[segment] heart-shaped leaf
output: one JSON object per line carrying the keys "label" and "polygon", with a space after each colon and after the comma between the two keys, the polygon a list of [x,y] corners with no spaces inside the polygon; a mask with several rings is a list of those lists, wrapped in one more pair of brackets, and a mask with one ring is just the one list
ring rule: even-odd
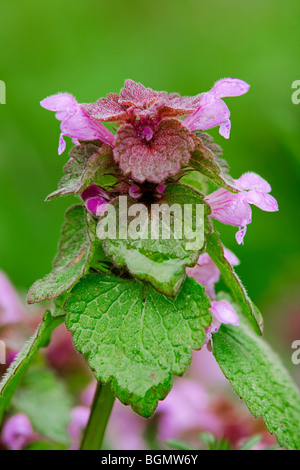
{"label": "heart-shaped leaf", "polygon": [[172,299],[161,294],[149,285],[133,280],[126,280],[111,276],[89,275],[81,280],[74,288],[64,307],[67,312],[66,326],[73,334],[73,339],[76,349],[87,357],[89,365],[94,372],[98,381],[111,382],[114,393],[124,404],[130,404],[135,411],[145,417],[149,416],[154,412],[159,400],[164,399],[172,387],[172,374],[180,375],[185,372],[191,362],[191,349],[200,349],[206,340],[204,328],[209,326],[211,319],[209,304],[202,287],[192,279],[187,278],[176,298]]}

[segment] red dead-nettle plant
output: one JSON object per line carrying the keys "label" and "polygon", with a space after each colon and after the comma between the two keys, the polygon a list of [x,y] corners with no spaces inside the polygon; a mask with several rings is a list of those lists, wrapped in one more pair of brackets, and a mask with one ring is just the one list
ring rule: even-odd
{"label": "red dead-nettle plant", "polygon": [[[99,384],[96,393],[89,423],[83,440],[82,449],[99,449],[115,396],[143,417],[150,417],[172,388],[172,375],[183,375],[190,364],[192,350],[200,350],[206,343],[238,395],[243,398],[254,416],[262,416],[269,431],[275,433],[280,445],[291,449],[300,448],[299,422],[300,418],[300,404],[297,391],[280,362],[262,338],[263,324],[260,312],[250,299],[233,267],[239,263],[237,257],[224,247],[213,225],[213,219],[238,227],[236,238],[238,244],[242,243],[252,216],[250,203],[269,213],[278,210],[277,202],[270,194],[271,186],[257,174],[249,172],[236,179],[230,177],[227,163],[222,158],[222,150],[205,131],[217,125],[223,138],[230,138],[230,112],[222,98],[244,95],[250,86],[239,79],[221,79],[209,92],[190,97],[182,97],[175,93],[158,92],[128,79],[119,95],[112,93],[94,103],[79,105],[73,96],[63,93],[46,98],[40,105],[54,112],[61,125],[59,155],[66,149],[65,136],[72,138],[74,145],[57,190],[48,196],[47,201],[71,194],[79,195],[79,203],[68,210],[52,272],[31,287],[28,297],[28,303],[53,301],[53,308],[45,316],[34,337],[11,367],[2,384],[0,400],[0,411],[7,408],[11,397],[36,351],[47,344],[54,328],[63,322],[72,334],[75,348],[84,355]],[[151,208],[151,204],[204,206],[204,234],[202,246],[197,249],[187,249],[187,237],[160,239],[116,236],[99,240],[97,226],[106,214],[108,204],[113,205],[120,223],[119,200],[126,195],[128,208],[137,203]],[[219,292],[215,285],[222,276],[228,292]],[[102,123],[113,122],[114,134]],[[175,220],[170,213],[171,227]]]}

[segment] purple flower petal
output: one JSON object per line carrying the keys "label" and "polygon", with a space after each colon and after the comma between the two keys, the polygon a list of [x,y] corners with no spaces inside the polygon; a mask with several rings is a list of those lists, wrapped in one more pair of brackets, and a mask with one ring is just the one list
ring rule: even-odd
{"label": "purple flower petal", "polygon": [[95,121],[87,115],[87,113],[78,105],[76,112],[71,114],[64,118],[61,124],[61,129],[64,135],[80,140],[86,141],[99,139],[104,143],[114,146],[114,141],[115,137],[113,133],[106,128],[102,123]]}
{"label": "purple flower petal", "polygon": [[222,222],[227,224],[239,226],[240,230],[236,234],[236,239],[238,244],[242,244],[246,233],[246,228],[247,224],[251,223],[252,215],[250,204],[254,204],[262,210],[270,212],[278,211],[278,204],[275,198],[269,194],[271,187],[268,182],[255,173],[250,172],[243,175],[235,181],[235,186],[240,192],[235,194],[223,189],[218,190],[205,197],[205,201],[209,204],[211,211],[210,216]]}
{"label": "purple flower petal", "polygon": [[67,115],[67,114],[71,113],[76,112],[78,104],[75,98],[71,95],[67,93],[62,93],[50,96],[41,101],[41,106],[46,109],[52,111],[56,112],[61,113],[58,118],[59,120],[63,120],[63,113]]}
{"label": "purple flower petal", "polygon": [[61,121],[61,129],[62,133],[59,139],[59,155],[65,150],[65,144],[63,140],[63,135],[71,137],[73,139],[86,141],[99,139],[104,143],[114,146],[114,141],[115,137],[113,133],[108,130],[103,124],[90,117],[72,95],[66,94],[56,94],[45,99],[41,102],[41,106],[49,110],[56,112],[56,118]]}
{"label": "purple flower petal", "polygon": [[91,198],[93,198],[99,196],[102,198],[107,199],[108,201],[109,197],[108,194],[99,186],[96,184],[94,183],[89,186],[82,192],[81,197],[84,202]]}
{"label": "purple flower petal", "polygon": [[234,253],[225,247],[224,246],[223,252],[224,250],[224,255],[227,261],[233,266],[238,266],[240,263],[240,261]]}
{"label": "purple flower petal", "polygon": [[253,172],[248,172],[244,174],[239,178],[240,179],[235,180],[235,187],[241,190],[252,190],[254,189],[263,193],[267,193],[271,192],[271,187],[269,183],[260,176],[257,174]]}
{"label": "purple flower petal", "polygon": [[191,131],[199,129],[206,130],[221,124],[228,121],[230,117],[230,112],[226,104],[221,100],[208,99],[208,97],[204,97],[198,109],[193,113],[189,115],[182,121],[183,125]]}
{"label": "purple flower petal", "polygon": [[207,344],[212,338],[212,334],[217,333],[222,323],[227,324],[231,324],[236,326],[239,325],[239,318],[237,314],[228,302],[224,301],[220,301],[212,300],[210,310],[212,314],[212,322],[210,326],[206,331],[207,334],[206,339]]}
{"label": "purple flower petal", "polygon": [[107,201],[104,199],[100,197],[93,197],[95,198],[91,198],[86,201],[86,206],[89,212],[93,215],[97,217],[101,216],[105,211],[107,206]]}
{"label": "purple flower petal", "polygon": [[163,193],[166,187],[166,185],[159,185],[156,190],[159,195],[163,195]]}
{"label": "purple flower petal", "polygon": [[[203,253],[198,257],[197,265],[192,268],[186,268],[186,272],[188,276],[194,278],[198,282],[206,287],[206,294],[215,299],[215,283],[219,282],[220,276],[220,271],[207,253]],[[224,247],[224,255],[228,262],[234,266],[238,265],[239,261],[237,257],[228,249]]]}
{"label": "purple flower petal", "polygon": [[218,81],[214,86],[210,93],[211,93],[217,98],[229,97],[238,96],[242,95],[248,92],[250,85],[244,81],[239,79],[225,78]]}
{"label": "purple flower petal", "polygon": [[59,138],[59,142],[58,153],[60,155],[65,151],[66,147],[66,142],[65,142],[63,133],[61,133]]}
{"label": "purple flower petal", "polygon": [[235,236],[236,240],[239,245],[242,244],[244,244],[244,239],[247,229],[247,227],[243,227],[245,228],[242,228],[237,232]]}
{"label": "purple flower petal", "polygon": [[230,135],[231,125],[231,121],[229,120],[220,125],[219,132],[224,138],[229,139]]}
{"label": "purple flower petal", "polygon": [[140,188],[138,186],[134,185],[129,188],[129,193],[130,197],[135,198],[133,199],[138,199],[142,194]]}
{"label": "purple flower petal", "polygon": [[186,271],[188,276],[194,278],[198,282],[206,287],[206,293],[212,297],[215,297],[214,286],[220,279],[220,271],[207,253],[204,253],[199,256],[198,261],[196,266],[192,268],[187,268]]}
{"label": "purple flower petal", "polygon": [[220,99],[224,97],[238,96],[247,92],[250,86],[244,81],[237,79],[226,78],[217,82],[210,91],[201,95],[199,106],[196,111],[189,115],[181,122],[191,131],[199,129],[204,130],[220,125],[220,133],[224,138],[229,139],[231,124],[229,119],[230,117],[230,112],[226,104]]}
{"label": "purple flower petal", "polygon": [[269,212],[273,212],[278,211],[278,204],[276,200],[272,195],[264,193],[254,190],[247,192],[247,202],[255,205],[261,209],[262,210]]}
{"label": "purple flower petal", "polygon": [[141,134],[141,137],[145,139],[146,141],[150,141],[152,138],[154,134],[154,132],[150,127],[146,126],[143,130]]}
{"label": "purple flower petal", "polygon": [[217,301],[213,300],[211,303],[211,306],[210,310],[213,315],[220,323],[236,325],[236,326],[239,325],[239,318],[237,314],[228,302],[224,301]]}
{"label": "purple flower petal", "polygon": [[170,439],[178,439],[196,430],[203,430],[216,434],[220,434],[220,420],[217,414],[212,409],[210,396],[207,390],[200,383],[195,380],[185,378],[174,383],[174,386],[167,398],[160,402],[157,410],[160,417],[159,424],[158,433],[160,440],[164,441]]}
{"label": "purple flower petal", "polygon": [[247,201],[247,198],[245,198],[243,193],[235,194],[223,189],[219,189],[209,195],[205,197],[205,201],[208,203],[211,209],[211,213],[210,216],[223,223],[231,225],[242,226],[251,223],[252,212],[250,206]]}
{"label": "purple flower petal", "polygon": [[3,326],[7,324],[19,322],[24,321],[24,318],[26,318],[26,311],[21,302],[17,293],[15,289],[8,278],[4,273],[0,271],[0,326]]}
{"label": "purple flower petal", "polygon": [[21,450],[32,440],[35,435],[30,422],[26,415],[22,414],[17,414],[8,419],[8,420],[5,424],[2,431],[1,439],[4,445],[11,450]]}

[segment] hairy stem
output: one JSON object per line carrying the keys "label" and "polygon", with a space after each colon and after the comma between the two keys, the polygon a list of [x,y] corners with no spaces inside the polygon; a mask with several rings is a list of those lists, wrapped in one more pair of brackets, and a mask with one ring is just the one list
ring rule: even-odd
{"label": "hairy stem", "polygon": [[91,410],[89,421],[85,430],[84,436],[82,441],[81,450],[100,450],[102,446],[104,436],[107,424],[111,413],[115,398],[111,390],[110,384],[103,384],[98,381]]}

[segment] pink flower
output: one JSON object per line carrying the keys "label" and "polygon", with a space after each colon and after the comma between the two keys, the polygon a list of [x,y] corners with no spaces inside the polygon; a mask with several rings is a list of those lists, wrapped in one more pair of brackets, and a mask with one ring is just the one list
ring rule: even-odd
{"label": "pink flower", "polygon": [[113,445],[114,448],[118,450],[142,450],[147,448],[144,435],[146,429],[147,421],[138,415],[128,406],[123,405],[122,403],[116,400],[112,411],[111,418],[108,424],[106,437],[108,444]]}
{"label": "pink flower", "polygon": [[212,323],[209,328],[208,335],[210,338],[212,333],[216,333],[219,329],[222,323],[227,324],[238,326],[239,324],[239,318],[237,314],[228,302],[224,301],[220,301],[212,300],[210,310],[212,314]]}
{"label": "pink flower", "polygon": [[[230,130],[230,113],[226,105],[220,98],[227,96],[237,96],[245,93],[250,86],[241,80],[233,79],[223,79],[216,83],[210,92],[197,95],[193,97],[182,97],[176,93],[169,94],[163,91],[155,91],[131,80],[126,80],[125,84],[119,95],[111,92],[106,98],[101,98],[95,103],[78,104],[74,97],[66,93],[50,96],[41,102],[42,107],[57,112],[56,116],[61,122],[61,133],[59,141],[59,155],[65,150],[64,135],[71,137],[77,142],[81,140],[86,141],[98,139],[112,147],[114,159],[124,173],[139,183],[149,182],[160,184],[164,182],[167,177],[177,174],[182,166],[187,164],[194,149],[194,138],[190,132],[196,129],[204,130],[215,126],[220,125],[220,133],[228,139]],[[119,126],[115,137],[101,122],[112,122]],[[188,115],[182,122],[175,118],[181,117]]]}
{"label": "pink flower", "polygon": [[22,414],[16,414],[7,420],[3,427],[1,438],[2,442],[4,446],[11,450],[21,450],[34,440],[38,438],[37,434],[33,430],[30,422],[26,415]]}
{"label": "pink flower", "polygon": [[[187,268],[186,271],[188,276],[194,278],[198,282],[206,287],[206,293],[213,298],[215,298],[215,292],[214,287],[217,282],[219,282],[220,276],[220,271],[207,253],[204,253],[200,255],[196,266],[192,268]],[[231,251],[224,247],[224,253],[225,257],[229,263],[233,266],[239,265],[239,260]]]}
{"label": "pink flower", "polygon": [[81,195],[82,200],[85,202],[86,207],[90,213],[94,216],[101,216],[105,212],[109,198],[108,194],[101,188],[97,185],[93,183],[89,187],[85,189]]}
{"label": "pink flower", "polygon": [[227,139],[229,138],[231,125],[230,119],[230,112],[226,104],[222,100],[223,97],[238,96],[245,94],[249,89],[249,85],[245,82],[239,79],[225,78],[226,79],[219,80],[210,91],[201,95],[199,106],[197,108],[193,113],[188,115],[183,121],[183,123],[190,131],[197,130],[206,130],[219,125],[220,127],[219,131],[222,136]]}
{"label": "pink flower", "polygon": [[69,433],[72,439],[71,450],[78,450],[80,446],[81,439],[83,431],[87,425],[89,419],[90,413],[90,409],[85,406],[78,406],[72,409],[71,416],[71,422],[68,428]]}
{"label": "pink flower", "polygon": [[235,181],[235,187],[239,192],[235,194],[223,189],[219,189],[206,197],[205,200],[209,205],[211,209],[210,216],[226,224],[238,226],[239,230],[236,234],[236,239],[238,244],[243,243],[247,225],[251,223],[252,219],[252,212],[250,204],[253,204],[265,211],[273,212],[278,210],[278,204],[275,198],[269,194],[271,187],[265,180],[255,173],[250,172],[243,175]]}
{"label": "pink flower", "polygon": [[227,381],[220,368],[216,360],[211,351],[209,351],[207,347],[203,347],[202,349],[197,351],[193,351],[193,357],[189,371],[189,375],[194,378],[200,383],[208,390],[211,391],[214,386],[218,390],[220,390],[222,386],[227,386]]}
{"label": "pink flower", "polygon": [[129,189],[129,194],[131,198],[136,199],[140,198],[142,194],[140,187],[136,185],[132,185]]}
{"label": "pink flower", "polygon": [[124,173],[130,176],[139,183],[147,181],[154,183],[161,183],[170,175],[175,175],[180,169],[182,165],[187,164],[190,158],[190,153],[194,147],[194,143],[187,129],[178,120],[165,118],[184,115],[194,110],[199,103],[199,96],[182,98],[176,93],[168,95],[165,91],[157,92],[131,80],[127,80],[119,96],[115,94],[110,94],[105,98],[101,98],[96,103],[82,104],[84,110],[95,120],[116,122],[121,125],[117,132],[114,152],[114,159]]}
{"label": "pink flower", "polygon": [[193,97],[182,97],[175,93],[168,94],[163,91],[158,92],[144,86],[131,80],[127,80],[124,87],[121,91],[119,96],[113,93],[104,98],[100,99],[95,103],[81,105],[85,111],[96,120],[104,121],[119,122],[128,122],[134,120],[138,117],[142,122],[142,128],[141,132],[146,140],[151,140],[154,132],[153,125],[161,118],[188,115],[183,121],[183,125],[191,131],[198,129],[205,130],[220,125],[220,133],[228,139],[230,130],[230,112],[228,108],[220,98],[234,96],[239,96],[246,93],[250,86],[245,82],[238,79],[227,78],[219,80],[209,92],[200,94]]}
{"label": "pink flower", "polygon": [[66,147],[66,146],[63,136],[68,136],[74,138],[72,139],[87,141],[100,139],[103,142],[113,146],[114,142],[114,134],[107,129],[104,125],[92,118],[86,113],[81,105],[77,103],[76,99],[72,95],[65,93],[61,93],[59,94],[48,97],[41,102],[41,106],[48,110],[56,112],[56,118],[61,121],[61,132],[59,140],[59,147],[58,151],[59,155],[63,153]]}
{"label": "pink flower", "polygon": [[179,439],[189,432],[204,431],[212,433],[216,435],[220,435],[222,431],[222,420],[218,416],[211,408],[211,400],[207,391],[198,381],[185,378],[180,380],[176,380],[173,388],[165,400],[159,403],[157,410],[160,417],[159,422],[158,433],[159,439],[163,441],[171,439]]}
{"label": "pink flower", "polygon": [[14,323],[22,321],[26,316],[26,312],[24,307],[23,307],[16,291],[7,277],[4,273],[0,271],[0,327],[10,323]]}

